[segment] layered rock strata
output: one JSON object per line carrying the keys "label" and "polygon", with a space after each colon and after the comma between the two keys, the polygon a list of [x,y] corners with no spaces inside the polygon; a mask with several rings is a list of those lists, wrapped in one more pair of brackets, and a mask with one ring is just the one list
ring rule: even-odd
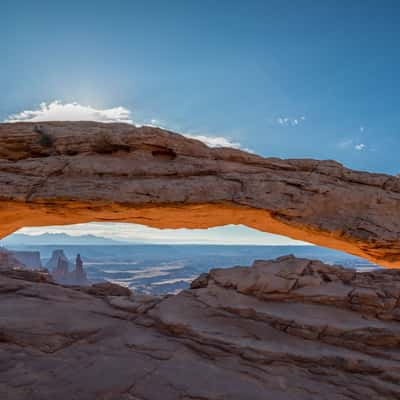
{"label": "layered rock strata", "polygon": [[283,235],[343,251],[366,258],[381,265],[392,267],[400,267],[400,179],[393,176],[355,171],[346,168],[334,161],[321,161],[306,159],[283,160],[275,158],[264,158],[235,149],[209,148],[202,143],[155,127],[139,127],[123,124],[105,124],[90,122],[51,122],[38,124],[30,123],[0,124],[0,238],[24,226],[34,226],[79,223],[94,221],[132,222],[162,228],[204,228],[228,224],[242,224],[259,230]]}

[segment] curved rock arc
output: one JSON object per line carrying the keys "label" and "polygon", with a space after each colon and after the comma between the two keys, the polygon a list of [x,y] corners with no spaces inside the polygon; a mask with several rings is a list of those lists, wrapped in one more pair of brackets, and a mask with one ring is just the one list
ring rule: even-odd
{"label": "curved rock arc", "polygon": [[38,226],[102,221],[138,223],[159,228],[205,228],[228,224],[242,224],[259,230],[278,234],[347,252],[388,267],[400,267],[400,179],[393,176],[351,170],[334,161],[322,161],[307,159],[291,159],[265,158],[238,150],[225,148],[210,148],[198,141],[155,127],[137,127],[125,124],[106,124],[91,122],[45,122],[41,123],[0,123],[0,238],[5,236],[24,226]]}

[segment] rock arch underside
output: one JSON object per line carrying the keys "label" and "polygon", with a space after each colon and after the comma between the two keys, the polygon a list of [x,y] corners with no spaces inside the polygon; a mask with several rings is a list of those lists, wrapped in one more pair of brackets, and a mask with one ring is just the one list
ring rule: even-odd
{"label": "rock arch underside", "polygon": [[22,227],[67,224],[100,221],[137,223],[160,228],[205,228],[229,224],[241,224],[263,231],[282,235],[350,253],[387,267],[400,267],[400,179],[393,176],[351,170],[334,161],[321,161],[309,159],[291,159],[265,158],[235,149],[221,148],[210,148],[198,141],[155,127],[136,127],[129,124],[84,122],[46,122],[42,123],[0,123],[0,237],[4,237]]}

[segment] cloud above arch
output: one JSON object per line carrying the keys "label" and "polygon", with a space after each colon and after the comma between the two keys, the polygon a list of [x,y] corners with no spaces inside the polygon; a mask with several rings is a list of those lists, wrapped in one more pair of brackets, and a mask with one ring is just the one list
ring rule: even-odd
{"label": "cloud above arch", "polygon": [[[140,123],[132,119],[132,111],[122,106],[104,109],[95,108],[88,105],[82,105],[76,102],[66,103],[56,100],[48,103],[44,102],[40,104],[38,109],[26,110],[10,115],[4,122],[33,122],[56,121],[93,121],[107,123],[115,122],[142,125],[147,125],[160,126],[157,119],[152,119],[148,122]],[[181,134],[186,137],[196,139],[201,141],[210,147],[226,147],[238,149],[243,149],[240,143],[230,138],[222,136],[215,136],[199,134],[183,133]],[[243,150],[250,151],[248,149]]]}
{"label": "cloud above arch", "polygon": [[9,116],[6,120],[6,122],[32,122],[55,121],[80,121],[113,122],[133,123],[131,116],[131,111],[121,106],[107,109],[99,109],[89,106],[84,106],[76,102],[70,103],[63,103],[57,100],[49,103],[44,102],[40,104],[39,108],[35,110],[26,110]]}

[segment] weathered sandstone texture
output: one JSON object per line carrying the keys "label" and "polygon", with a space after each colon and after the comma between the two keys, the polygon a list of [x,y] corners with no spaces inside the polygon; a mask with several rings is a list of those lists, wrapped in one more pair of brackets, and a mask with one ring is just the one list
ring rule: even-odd
{"label": "weathered sandstone texture", "polygon": [[212,149],[200,142],[154,127],[136,127],[125,124],[105,124],[90,122],[53,122],[36,124],[30,123],[0,124],[0,238],[24,226],[67,224],[94,221],[132,222],[163,228],[204,228],[227,224],[242,224],[264,231],[280,234],[358,255],[384,266],[400,267],[400,179],[392,176],[353,171],[334,161],[321,161],[306,159],[283,160],[275,158],[264,158],[234,149]]}
{"label": "weathered sandstone texture", "polygon": [[161,297],[141,296],[104,287],[99,291],[90,291],[86,288],[67,288],[36,278],[37,272],[0,274],[0,398],[7,400],[177,400],[258,400],[272,399],[287,400],[331,400],[400,399],[400,271],[392,270],[358,273],[318,262],[288,256],[272,261],[257,261],[253,266],[213,270],[193,282],[192,288],[174,296]]}

